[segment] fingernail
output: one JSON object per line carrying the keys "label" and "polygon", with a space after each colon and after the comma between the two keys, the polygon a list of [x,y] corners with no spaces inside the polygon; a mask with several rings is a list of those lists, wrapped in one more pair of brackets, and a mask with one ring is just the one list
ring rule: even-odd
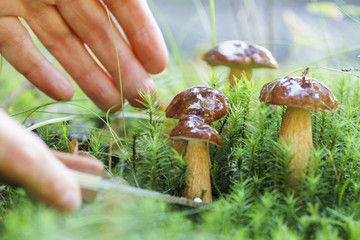
{"label": "fingernail", "polygon": [[77,192],[72,190],[67,190],[62,196],[60,203],[65,211],[73,211],[79,208],[81,204],[81,197],[80,193]]}

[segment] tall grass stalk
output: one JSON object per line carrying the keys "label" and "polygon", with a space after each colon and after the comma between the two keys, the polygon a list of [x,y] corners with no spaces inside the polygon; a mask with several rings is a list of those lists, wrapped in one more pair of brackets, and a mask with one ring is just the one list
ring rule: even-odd
{"label": "tall grass stalk", "polygon": [[[109,23],[112,33],[113,40],[115,52],[116,53],[118,70],[119,83],[121,98],[121,105],[122,109],[121,109],[123,125],[123,132],[125,141],[126,151],[128,154],[126,154],[128,163],[130,166],[133,178],[137,187],[140,187],[136,175],[135,170],[132,163],[132,159],[129,153],[128,153],[129,149],[129,147],[127,139],[127,130],[125,121],[124,110],[124,101],[122,85],[121,70],[119,52],[117,47],[114,29],[113,24],[111,17],[110,12],[107,7],[108,6],[105,6],[108,18]],[[121,142],[119,138],[115,132],[110,128],[110,130],[115,140],[115,142],[119,149],[125,149],[121,147]],[[106,114],[106,119],[107,125],[110,125],[109,116],[111,110],[119,106],[114,106],[108,110]]]}
{"label": "tall grass stalk", "polygon": [[12,117],[18,116],[24,114],[28,114],[24,118],[22,122],[22,124],[26,124],[25,123],[31,116],[33,114],[42,108],[56,104],[75,102],[82,101],[87,101],[90,99],[75,99],[77,100],[66,101],[52,102],[43,104],[32,108],[17,112],[17,113],[12,114]]}
{"label": "tall grass stalk", "polygon": [[[118,70],[119,84],[121,99],[121,103],[123,119],[123,123],[124,135],[126,141],[126,125],[125,120],[123,106],[124,108],[124,101],[122,85],[121,70],[119,53],[116,42],[115,34],[110,12],[105,4],[105,8],[107,13],[108,19],[112,34],[114,46],[114,49],[116,54],[117,66]],[[107,119],[108,121],[108,116],[111,110],[118,106],[114,106],[108,110],[107,113]]]}
{"label": "tall grass stalk", "polygon": [[1,77],[3,66],[3,57],[0,53],[0,75]]}
{"label": "tall grass stalk", "polygon": [[163,28],[164,28],[164,32],[169,42],[172,55],[179,70],[183,78],[184,80],[185,78],[185,73],[181,57],[180,52],[178,48],[174,37],[171,30],[166,21],[159,10],[156,5],[152,0],[148,0],[147,2],[151,7],[153,11],[159,19]]}
{"label": "tall grass stalk", "polygon": [[343,9],[339,7],[338,6],[338,10],[342,12],[342,13],[353,21],[358,24],[360,24],[360,21],[356,19],[349,14]]}
{"label": "tall grass stalk", "polygon": [[216,24],[215,11],[215,7],[214,0],[209,0],[210,9],[211,15],[211,23],[212,35],[211,40],[212,46],[216,46]]}

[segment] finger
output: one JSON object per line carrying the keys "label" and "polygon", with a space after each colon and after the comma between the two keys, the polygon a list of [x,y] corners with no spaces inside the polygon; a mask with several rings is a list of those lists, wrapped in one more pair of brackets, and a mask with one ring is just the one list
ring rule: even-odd
{"label": "finger", "polygon": [[64,68],[73,78],[82,89],[95,103],[98,107],[104,111],[106,111],[113,106],[121,104],[122,100],[120,92],[117,88],[115,83],[105,71],[99,66],[86,49],[84,45],[63,20],[56,8],[57,7],[49,6],[25,17],[29,25],[43,44],[61,64]]}
{"label": "finger", "polygon": [[77,155],[69,153],[61,152],[57,151],[53,151],[53,154],[67,167],[71,169],[99,176],[103,176],[104,174],[104,164],[99,160],[94,157],[85,156],[81,155]]}
{"label": "finger", "polygon": [[0,3],[0,16],[20,16],[23,14],[24,10],[23,6],[19,0],[1,0]]}
{"label": "finger", "polygon": [[26,189],[45,202],[58,208],[63,211],[72,211],[76,209],[80,206],[81,202],[80,188],[76,181],[63,164],[57,160],[53,154],[49,151],[44,143],[32,133],[24,131],[23,127],[17,123],[0,110],[0,120],[2,124],[0,126],[0,171],[1,177],[7,180],[18,184]]}
{"label": "finger", "polygon": [[[98,1],[78,0],[72,1],[62,0],[58,6],[59,10],[66,21],[77,35],[86,43],[114,79],[120,81],[117,57],[119,57],[119,62],[121,74],[121,84],[125,98],[133,105],[138,106],[137,99],[140,99],[138,90],[146,92],[148,90],[153,91],[155,88],[153,81],[149,77],[146,71],[133,53],[129,46],[122,37],[120,33],[112,23],[113,33],[105,10]],[[118,51],[115,51],[115,46]]]}
{"label": "finger", "polygon": [[70,82],[49,62],[45,58],[34,44],[31,39],[30,35],[20,22],[16,17],[0,17],[0,52],[4,58],[37,87],[46,94],[56,100],[68,100],[73,96],[74,92],[73,88]]}
{"label": "finger", "polygon": [[137,58],[138,58],[147,71],[152,74],[158,73],[164,70],[168,63],[168,52],[160,29],[156,22],[146,1],[147,0],[104,0],[104,2],[109,8],[123,29]]}

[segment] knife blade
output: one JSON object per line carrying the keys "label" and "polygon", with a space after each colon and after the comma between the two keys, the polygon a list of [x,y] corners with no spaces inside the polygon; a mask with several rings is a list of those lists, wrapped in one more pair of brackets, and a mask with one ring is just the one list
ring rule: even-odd
{"label": "knife blade", "polygon": [[94,157],[72,154],[63,152],[53,151],[54,155],[69,169],[76,179],[81,187],[83,200],[88,201],[94,201],[98,193],[104,193],[112,191],[124,194],[141,197],[146,197],[161,200],[166,202],[195,208],[204,206],[209,204],[203,204],[200,198],[193,200],[182,197],[177,197],[162,193],[129,186],[125,184],[115,183],[110,179],[103,178],[104,172],[104,167],[103,163]]}
{"label": "knife blade", "polygon": [[102,177],[70,169],[71,173],[72,173],[82,189],[84,189],[96,192],[105,191],[113,191],[139,197],[143,197],[150,198],[163,201],[170,203],[186,206],[194,208],[202,207],[208,205],[196,200],[195,201],[184,197],[177,197],[170,195],[154,191],[147,190],[135,187],[124,185],[126,184],[115,184],[108,179],[102,178]]}

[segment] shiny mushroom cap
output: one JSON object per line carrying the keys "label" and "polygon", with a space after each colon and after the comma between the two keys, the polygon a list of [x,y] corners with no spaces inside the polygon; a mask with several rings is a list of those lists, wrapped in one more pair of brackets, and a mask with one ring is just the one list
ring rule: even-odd
{"label": "shiny mushroom cap", "polygon": [[187,119],[189,120],[184,120],[179,122],[177,126],[171,131],[170,136],[173,140],[187,140],[185,141],[193,140],[207,142],[215,145],[220,147],[224,144],[222,138],[216,130],[206,123],[199,121],[196,119]]}
{"label": "shiny mushroom cap", "polygon": [[305,76],[299,77],[292,77],[286,76],[286,77],[279,79],[273,81],[263,86],[260,95],[260,101],[268,104],[288,106],[301,108],[307,110],[318,110],[326,112],[335,112],[338,108],[338,102],[336,98],[329,88],[324,84],[316,79],[310,78],[306,78]]}
{"label": "shiny mushroom cap", "polygon": [[191,117],[195,117],[201,119],[205,122],[209,123],[220,119],[226,115],[229,110],[229,106],[227,97],[223,94],[217,90],[209,87],[202,86],[198,86],[186,90],[176,95],[169,105],[165,111],[167,118],[173,118],[183,120],[187,119]]}
{"label": "shiny mushroom cap", "polygon": [[222,65],[229,66],[232,68],[243,68],[241,69],[250,68],[279,68],[279,65],[275,59],[272,55],[270,51],[263,47],[242,41],[227,41],[220,44],[203,55],[203,60],[205,60],[209,65],[213,66]]}

